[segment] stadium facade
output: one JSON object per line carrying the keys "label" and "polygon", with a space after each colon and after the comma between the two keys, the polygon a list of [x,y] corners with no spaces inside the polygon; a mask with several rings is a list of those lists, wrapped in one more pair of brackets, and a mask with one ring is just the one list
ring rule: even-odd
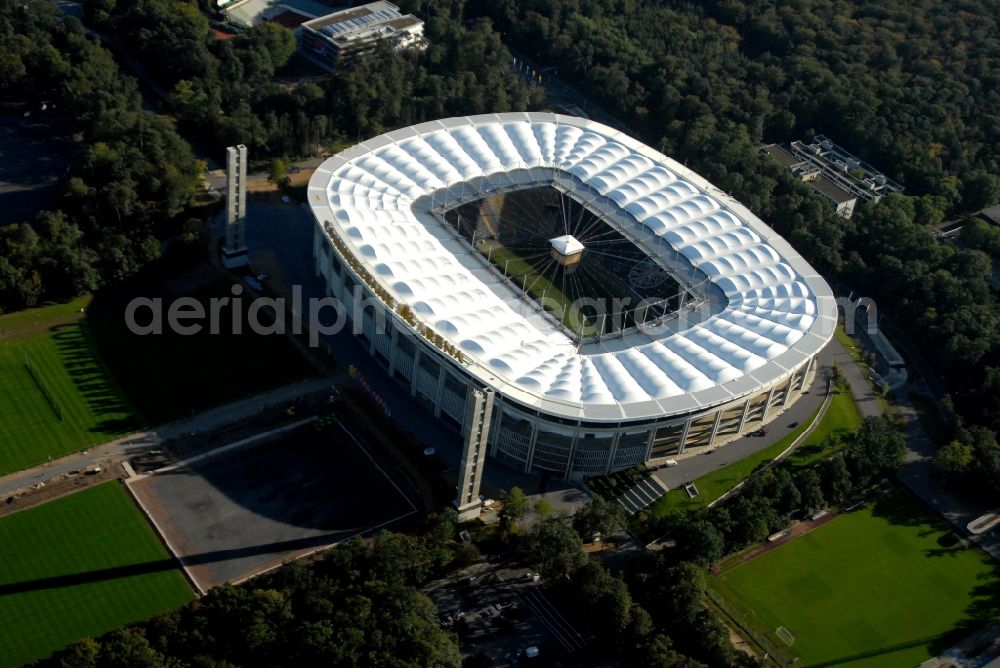
{"label": "stadium facade", "polygon": [[[790,245],[743,206],[673,160],[619,132],[589,120],[546,113],[508,113],[434,121],[380,135],[323,162],[309,182],[308,201],[316,222],[313,247],[316,274],[326,283],[328,293],[342,300],[370,351],[429,410],[467,433],[478,428],[490,455],[522,470],[546,470],[573,480],[673,457],[687,449],[721,444],[767,422],[800,396],[815,375],[817,354],[832,337],[838,313],[829,286]],[[489,395],[491,411],[482,411],[483,389]]]}

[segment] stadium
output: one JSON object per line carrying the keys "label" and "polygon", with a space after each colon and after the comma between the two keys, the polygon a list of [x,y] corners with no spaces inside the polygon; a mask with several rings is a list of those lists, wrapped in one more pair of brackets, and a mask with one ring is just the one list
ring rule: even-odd
{"label": "stadium", "polygon": [[366,141],[323,162],[309,182],[308,203],[315,218],[314,265],[329,294],[342,300],[372,355],[435,415],[467,433],[483,415],[470,407],[476,390],[491,390],[492,408],[488,415],[488,454],[524,471],[550,471],[574,480],[674,456],[688,449],[721,444],[767,422],[802,395],[816,372],[816,357],[833,335],[837,314],[829,286],[789,244],[743,206],[682,165],[616,130],[589,120],[550,113],[511,113],[440,120],[397,130]]}

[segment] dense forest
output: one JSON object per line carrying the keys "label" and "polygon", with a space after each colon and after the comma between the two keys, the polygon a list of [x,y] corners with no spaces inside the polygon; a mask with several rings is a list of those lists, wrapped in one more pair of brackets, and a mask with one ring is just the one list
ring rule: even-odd
{"label": "dense forest", "polygon": [[749,142],[784,141],[814,132],[823,132],[900,180],[912,194],[938,196],[947,210],[976,210],[1000,198],[1000,124],[995,113],[1000,104],[1000,34],[997,29],[998,5],[991,0],[902,2],[805,0],[745,2],[718,0],[698,4],[636,0],[485,0],[469,3],[476,11],[488,14],[513,47],[547,65],[556,65],[561,76],[578,84],[644,134],[662,137],[669,152],[700,161],[719,151],[718,165],[746,175],[747,169],[729,163],[725,135],[734,124],[746,128]]}
{"label": "dense forest", "polygon": [[542,91],[521,81],[509,69],[511,57],[487,19],[463,23],[460,4],[451,13],[426,15],[425,34],[430,44],[426,50],[395,53],[385,46],[366,56],[344,62],[332,76],[317,76],[318,69],[309,65],[310,75],[286,82],[281,73],[295,50],[295,38],[289,29],[268,22],[244,32],[234,39],[218,40],[209,29],[209,21],[195,3],[181,0],[85,0],[87,20],[100,32],[118,35],[170,93],[169,108],[189,135],[219,155],[226,144],[246,143],[255,159],[315,153],[319,145],[336,145],[375,135],[391,128],[449,116],[525,109],[541,105]]}
{"label": "dense forest", "polygon": [[[464,586],[454,570],[479,559],[477,547],[457,541],[454,510],[431,516],[423,530],[414,536],[382,531],[371,539],[354,539],[310,562],[294,562],[237,586],[223,585],[191,604],[94,639],[84,639],[36,664],[41,668],[161,668],[183,666],[430,666],[491,665],[485,653],[461,661],[457,640],[473,630],[460,621],[447,630],[439,621],[439,612],[421,588],[440,576],[454,578],[455,586]],[[597,526],[608,530],[621,520],[619,507],[599,499],[570,517],[549,515],[522,533],[515,524],[525,513],[523,494],[515,487],[505,520],[508,531],[499,548],[506,561],[537,568],[548,585],[546,590],[559,604],[587,642],[586,654],[597,665],[640,665],[660,668],[753,667],[762,664],[732,647],[727,630],[705,604],[704,575],[697,567],[664,557],[645,558],[626,580],[583,552],[581,538]],[[501,633],[516,634],[516,625],[509,625]]]}
{"label": "dense forest", "polygon": [[249,144],[253,158],[311,154],[322,146],[339,146],[393,127],[451,115],[521,109],[540,105],[542,93],[509,72],[510,55],[486,19],[467,26],[447,14],[428,21],[427,32],[434,42],[426,51],[399,55],[386,49],[350,62],[331,77],[314,75],[288,84],[278,74],[294,54],[295,40],[290,30],[274,24],[261,25],[232,40],[216,40],[209,28],[208,7],[181,0],[143,0],[118,4],[111,0],[86,0],[86,20],[99,31],[121,41],[169,93],[164,116],[144,109],[136,81],[121,74],[111,53],[74,18],[66,16],[44,0],[0,4],[0,37],[8,47],[0,56],[0,87],[6,98],[34,111],[45,100],[50,121],[82,137],[83,154],[57,204],[58,210],[40,213],[37,220],[0,228],[0,313],[81,294],[126,277],[160,253],[160,240],[180,232],[204,167],[177,129],[208,155],[221,156],[223,147],[238,142]]}
{"label": "dense forest", "polygon": [[[383,532],[371,541],[354,540],[326,553],[323,560],[306,565],[298,561],[242,585],[218,587],[189,605],[95,639],[85,639],[37,665],[80,668],[161,668],[181,666],[403,666],[458,667],[461,663],[455,635],[440,628],[434,603],[416,588],[457,557],[444,540]],[[441,539],[455,530],[451,516],[436,518],[432,530]]]}
{"label": "dense forest", "polygon": [[[930,226],[1000,201],[1000,5],[994,0],[828,2],[824,0],[742,2],[719,0],[699,4],[645,0],[469,0],[468,14],[489,16],[510,46],[542,67],[555,67],[559,76],[623,119],[644,140],[692,167],[754,210],[829,278],[877,301],[925,352],[944,381],[956,410],[953,457],[941,465],[948,476],[993,501],[1000,501],[1000,452],[994,434],[1000,427],[1000,343],[996,298],[990,286],[991,261],[983,251],[996,253],[996,234],[976,226],[965,237],[974,240],[963,249],[937,239]],[[906,185],[907,194],[860,207],[850,222],[836,218],[831,209],[758,150],[759,144],[812,136],[824,133]],[[438,3],[413,1],[409,7],[418,10]]]}
{"label": "dense forest", "polygon": [[201,170],[188,144],[178,135],[170,121],[143,109],[134,80],[121,75],[110,53],[86,35],[80,21],[62,14],[45,0],[26,0],[16,3],[0,3],[0,87],[6,102],[20,113],[39,111],[45,105],[48,122],[76,135],[82,155],[55,210],[40,212],[35,221],[0,228],[0,312],[32,306],[43,300],[65,299],[92,290],[103,283],[117,281],[159,254],[156,226],[180,214],[191,201]]}

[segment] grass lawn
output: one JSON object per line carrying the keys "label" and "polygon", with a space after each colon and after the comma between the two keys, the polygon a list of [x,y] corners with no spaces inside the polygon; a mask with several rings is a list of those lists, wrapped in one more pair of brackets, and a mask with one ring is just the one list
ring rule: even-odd
{"label": "grass lawn", "polygon": [[[93,342],[92,332],[80,313],[88,299],[80,299],[68,304],[32,309],[0,317],[0,403],[0,475],[76,451],[138,428],[140,421],[107,370]],[[25,366],[26,355],[38,378],[37,382]],[[39,385],[39,381],[54,402],[49,401]]]}
{"label": "grass lawn", "polygon": [[758,467],[771,461],[791,444],[807,428],[815,413],[810,418],[773,444],[750,456],[718,469],[695,480],[699,495],[692,498],[681,488],[674,488],[639,514],[654,521],[674,512],[683,512],[707,506],[744,480]]}
{"label": "grass lawn", "polygon": [[[506,248],[498,242],[491,241],[492,251],[480,241],[480,251],[487,255],[495,266],[502,272],[514,278],[529,295],[561,321],[572,332],[592,337],[598,333],[595,326],[587,323],[585,318],[576,307],[571,299],[518,255]],[[556,311],[549,307],[556,306]]]}
{"label": "grass lawn", "polygon": [[842,447],[835,439],[854,432],[861,426],[862,418],[849,389],[835,389],[827,412],[816,428],[793,452],[786,461],[793,467],[807,467],[827,457]]}
{"label": "grass lawn", "polygon": [[184,604],[193,599],[193,592],[119,482],[109,482],[0,519],[0,666],[15,666],[47,655],[83,637],[94,637],[120,626]]}
{"label": "grass lawn", "polygon": [[[706,506],[723,495],[745,479],[760,466],[771,461],[791,444],[807,427],[814,417],[815,412],[807,421],[770,446],[752,455],[696,479],[699,496],[692,498],[682,489],[673,489],[650,506],[642,516],[654,521],[674,512],[683,512]],[[860,426],[861,416],[849,391],[836,391],[827,412],[811,435],[806,438],[786,460],[790,465],[798,467],[810,465],[829,455],[840,446],[825,443],[828,436],[851,433]]]}
{"label": "grass lawn", "polygon": [[850,335],[845,330],[843,324],[838,324],[834,333],[837,340],[848,353],[849,353],[856,363],[863,364],[864,361],[859,343]]}
{"label": "grass lawn", "polygon": [[932,657],[1000,613],[1000,565],[979,549],[965,549],[955,544],[949,525],[908,492],[898,490],[872,504],[837,519],[785,545],[744,564],[735,566],[709,579],[709,584],[756,633],[779,645],[773,631],[784,625],[796,638],[790,650],[808,666],[896,667],[911,668]]}
{"label": "grass lawn", "polygon": [[6,335],[16,336],[28,328],[48,325],[63,319],[79,319],[80,309],[85,308],[91,302],[91,296],[87,295],[75,299],[64,304],[56,304],[27,309],[4,315],[0,315],[0,330]]}
{"label": "grass lawn", "polygon": [[[229,279],[204,263],[202,255],[162,257],[118,286],[72,302],[0,316],[0,475],[44,462],[147,426],[160,424],[309,376],[313,371],[301,353],[282,335],[257,335],[248,330],[249,299],[241,300],[243,334],[232,333],[232,308],[223,309],[221,332],[185,336],[167,331],[162,335],[139,336],[128,331],[123,314],[132,297],[162,298],[165,312],[176,297],[193,295],[207,307],[212,297],[231,297]],[[25,367],[26,353],[42,387]]]}

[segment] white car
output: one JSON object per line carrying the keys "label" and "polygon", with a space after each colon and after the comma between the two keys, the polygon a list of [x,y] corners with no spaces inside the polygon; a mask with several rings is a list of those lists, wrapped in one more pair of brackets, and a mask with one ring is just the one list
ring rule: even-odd
{"label": "white car", "polygon": [[669,459],[664,462],[664,463],[666,467],[673,467],[678,465],[677,461],[673,459]]}

